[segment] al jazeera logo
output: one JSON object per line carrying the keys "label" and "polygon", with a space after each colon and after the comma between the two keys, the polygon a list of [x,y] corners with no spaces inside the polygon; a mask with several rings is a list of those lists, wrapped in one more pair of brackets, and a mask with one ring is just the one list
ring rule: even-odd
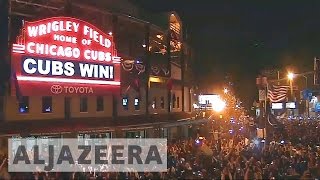
{"label": "al jazeera logo", "polygon": [[51,88],[51,92],[54,94],[58,94],[62,93],[63,89],[64,88],[60,85],[52,85]]}
{"label": "al jazeera logo", "polygon": [[167,139],[163,138],[143,139],[123,139],[119,138],[115,139],[103,138],[94,139],[62,138],[47,138],[45,145],[41,139],[42,138],[9,138],[8,141],[8,157],[9,155],[8,168],[8,172],[94,172],[167,172]]}

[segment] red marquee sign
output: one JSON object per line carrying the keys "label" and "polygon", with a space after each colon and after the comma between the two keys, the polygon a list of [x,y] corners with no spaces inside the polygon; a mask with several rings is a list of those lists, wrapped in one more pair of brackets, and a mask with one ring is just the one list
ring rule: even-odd
{"label": "red marquee sign", "polygon": [[17,39],[17,43],[13,44],[12,53],[12,66],[14,85],[11,91],[19,91],[23,96],[42,95],[100,95],[107,94],[111,92],[119,91],[120,85],[120,57],[118,57],[114,44],[112,34],[106,34],[91,24],[78,19],[67,17],[53,17],[47,19],[31,22],[25,22],[21,34]]}

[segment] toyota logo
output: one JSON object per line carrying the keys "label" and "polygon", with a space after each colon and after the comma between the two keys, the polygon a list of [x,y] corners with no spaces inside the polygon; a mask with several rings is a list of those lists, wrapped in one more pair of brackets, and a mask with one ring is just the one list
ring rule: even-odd
{"label": "toyota logo", "polygon": [[52,85],[51,88],[51,92],[54,94],[58,94],[62,93],[63,89],[62,86],[58,85]]}

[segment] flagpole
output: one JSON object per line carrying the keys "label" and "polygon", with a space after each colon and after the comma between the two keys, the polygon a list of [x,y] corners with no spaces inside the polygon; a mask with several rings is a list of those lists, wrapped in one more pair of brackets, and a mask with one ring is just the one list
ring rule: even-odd
{"label": "flagpole", "polygon": [[280,78],[280,71],[278,69],[277,73],[278,81],[278,85],[280,85],[280,80],[279,82]]}
{"label": "flagpole", "polygon": [[266,141],[267,126],[267,122],[268,118],[267,113],[267,106],[268,92],[269,89],[268,82],[266,82],[266,95],[264,105],[265,103],[265,111],[264,109],[265,113],[265,131],[263,131],[263,133],[265,141]]}
{"label": "flagpole", "polygon": [[269,88],[268,85],[268,81],[266,84],[266,92],[265,105],[265,116],[267,112],[267,104],[268,92]]}
{"label": "flagpole", "polygon": [[291,79],[289,80],[290,86],[290,92],[291,100],[294,100],[293,95],[293,84]]}

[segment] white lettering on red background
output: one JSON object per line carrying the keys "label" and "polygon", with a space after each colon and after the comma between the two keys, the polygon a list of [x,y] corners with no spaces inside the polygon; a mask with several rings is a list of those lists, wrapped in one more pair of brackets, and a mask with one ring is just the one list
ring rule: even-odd
{"label": "white lettering on red background", "polygon": [[84,29],[83,33],[88,36],[96,42],[101,44],[99,45],[106,47],[106,48],[110,48],[111,46],[111,41],[108,39],[104,37],[102,36],[104,35],[98,34],[100,33],[96,31],[89,27],[85,25],[83,29]]}
{"label": "white lettering on red background", "polygon": [[54,22],[49,22],[45,24],[41,24],[36,26],[28,26],[27,28],[28,36],[31,37],[35,37],[44,35],[48,34],[52,32],[61,32],[65,31],[69,32],[73,32],[77,33],[79,30],[79,23],[74,22],[70,21],[52,21]]}
{"label": "white lettering on red background", "polygon": [[[79,59],[79,58],[87,60],[101,61],[112,62],[112,54],[110,49],[107,51],[103,51],[103,49],[112,47],[112,41],[96,30],[86,25],[82,25],[76,22],[65,20],[66,21],[60,20],[62,21],[54,21],[37,25],[27,25],[27,35],[31,41],[26,43],[26,50],[29,54],[48,55],[48,56],[65,57],[75,59]],[[53,33],[51,42],[50,40],[48,44],[33,42],[32,43],[32,39],[45,35]],[[100,51],[90,49],[90,45],[94,42],[101,46]],[[83,47],[80,50],[79,45]],[[65,45],[61,45],[62,41]],[[82,30],[80,33],[80,28]],[[53,44],[52,42],[57,42]],[[81,37],[81,39],[77,38]]]}
{"label": "white lettering on red background", "polygon": [[[76,59],[79,59],[81,56],[81,52],[79,48],[75,47],[63,46],[59,46],[52,44],[46,44],[30,42],[26,44],[26,49],[28,53],[33,54],[46,55],[50,56],[65,57]],[[82,56],[83,54],[84,59],[89,60],[93,60],[110,62],[112,59],[112,54],[109,52],[100,51],[96,51],[88,49],[87,49],[85,50],[84,50]]]}
{"label": "white lettering on red background", "polygon": [[47,55],[52,56],[65,57],[78,59],[80,57],[81,53],[79,48],[74,48],[66,46],[61,46],[45,44],[30,42],[26,44],[26,49],[28,53],[33,54]]}
{"label": "white lettering on red background", "polygon": [[[54,22],[49,22],[45,24],[42,24],[34,26],[28,26],[27,29],[27,35],[30,37],[36,37],[44,35],[49,34],[52,32],[71,32],[78,33],[79,29],[80,23],[78,23],[70,21],[52,21]],[[112,44],[111,40],[106,37],[105,37],[97,31],[90,27],[84,24],[83,29],[83,35],[88,37],[92,40],[98,43],[102,46],[108,48],[110,48]],[[76,44],[77,42],[77,37],[67,36],[54,34],[54,40],[59,41],[66,42],[70,42]]]}

